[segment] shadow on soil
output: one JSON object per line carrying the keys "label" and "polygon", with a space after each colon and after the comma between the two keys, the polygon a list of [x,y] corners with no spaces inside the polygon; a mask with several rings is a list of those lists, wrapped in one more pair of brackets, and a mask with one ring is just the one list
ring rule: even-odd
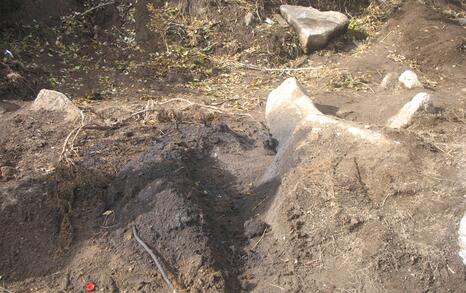
{"label": "shadow on soil", "polygon": [[[153,143],[145,153],[122,168],[116,176],[91,169],[77,168],[59,168],[43,178],[21,182],[15,189],[10,190],[13,204],[4,207],[0,217],[0,224],[3,228],[1,245],[0,270],[5,281],[12,282],[50,274],[64,269],[87,240],[93,238],[103,229],[108,232],[136,225],[140,236],[160,257],[181,286],[191,286],[198,278],[205,278],[205,271],[210,271],[211,275],[203,289],[222,289],[235,292],[241,288],[238,277],[242,269],[244,252],[243,248],[249,241],[244,235],[244,222],[253,216],[255,207],[267,198],[272,198],[281,183],[277,180],[259,186],[255,186],[271,158],[259,143],[262,133],[253,138],[237,132],[223,124],[215,127],[182,126],[176,133]],[[198,259],[198,269],[183,265],[184,260]],[[110,219],[104,212],[110,210],[115,217]]]}

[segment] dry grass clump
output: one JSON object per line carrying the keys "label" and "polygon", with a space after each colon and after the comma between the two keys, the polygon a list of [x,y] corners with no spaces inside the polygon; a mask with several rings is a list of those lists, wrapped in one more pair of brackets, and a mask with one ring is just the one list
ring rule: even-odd
{"label": "dry grass clump", "polygon": [[166,5],[162,7],[156,7],[152,4],[148,4],[148,10],[151,14],[150,29],[159,34],[166,48],[165,52],[157,53],[152,61],[153,65],[157,68],[156,75],[163,76],[170,72],[187,72],[191,75],[199,75],[203,77],[210,75],[214,67],[214,63],[208,56],[212,49],[212,45],[210,41],[210,34],[212,27],[216,24],[211,21],[194,17],[195,18],[189,18],[183,15],[179,8]]}
{"label": "dry grass clump", "polygon": [[336,89],[342,89],[346,88],[356,90],[358,91],[363,90],[369,90],[373,91],[369,85],[370,82],[368,80],[364,75],[359,76],[355,76],[349,72],[336,70],[334,74],[331,77],[328,85]]}

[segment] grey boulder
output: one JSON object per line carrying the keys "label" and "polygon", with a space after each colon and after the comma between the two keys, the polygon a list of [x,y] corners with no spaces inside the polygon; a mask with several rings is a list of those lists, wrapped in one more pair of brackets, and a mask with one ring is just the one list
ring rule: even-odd
{"label": "grey boulder", "polygon": [[332,11],[325,11],[323,12],[311,7],[288,5],[281,5],[280,10],[282,15],[297,33],[304,53],[308,53],[314,50],[321,49],[325,47],[331,39],[346,32],[349,22],[349,18],[340,12]]}
{"label": "grey boulder", "polygon": [[42,110],[55,112],[59,112],[65,115],[65,120],[69,121],[78,120],[81,116],[81,112],[79,108],[73,104],[73,103],[67,96],[62,93],[52,90],[42,89],[34,101],[30,109],[36,111]]}

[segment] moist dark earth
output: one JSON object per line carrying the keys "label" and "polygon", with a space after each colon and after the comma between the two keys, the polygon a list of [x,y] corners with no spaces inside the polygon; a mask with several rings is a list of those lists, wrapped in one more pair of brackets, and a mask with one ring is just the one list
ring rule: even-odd
{"label": "moist dark earth", "polygon": [[[177,292],[466,292],[466,271],[458,252],[458,225],[465,210],[465,109],[466,103],[465,30],[455,19],[465,17],[464,3],[457,1],[290,1],[285,4],[311,5],[320,9],[341,11],[354,19],[347,33],[331,42],[325,50],[304,55],[291,28],[282,25],[277,1],[115,1],[93,10],[101,1],[29,1],[9,0],[0,2],[0,50],[9,49],[15,57],[1,56],[0,73],[0,292],[86,292],[86,284],[93,283],[97,292],[171,292],[147,251],[136,241],[132,228],[157,256]],[[377,147],[327,135],[310,136],[288,154],[290,163],[271,180],[263,180],[274,164],[280,144],[268,130],[264,116],[267,94],[292,75],[302,83],[321,112],[379,132],[398,143],[393,147]],[[400,131],[384,129],[385,122],[418,92],[401,88],[383,89],[378,86],[385,74],[409,69],[416,71],[426,91],[434,97],[436,112],[419,115],[411,126]],[[86,124],[68,145],[67,138],[79,125],[59,113],[30,110],[32,102],[42,88],[63,92],[82,110]],[[243,17],[252,11],[255,24],[246,26]],[[307,66],[318,69],[286,71]]]}

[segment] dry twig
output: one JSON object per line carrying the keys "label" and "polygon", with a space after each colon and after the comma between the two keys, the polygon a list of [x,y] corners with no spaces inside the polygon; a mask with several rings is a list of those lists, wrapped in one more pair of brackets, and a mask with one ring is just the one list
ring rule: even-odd
{"label": "dry twig", "polygon": [[174,287],[170,281],[166,273],[158,259],[151,249],[147,246],[137,234],[136,228],[134,224],[132,228],[133,234],[133,235],[137,241],[149,254],[155,263],[163,278],[166,283],[172,292],[177,293],[176,289]]}
{"label": "dry twig", "polygon": [[0,292],[12,293],[13,292],[6,289],[7,288],[0,287]]}
{"label": "dry twig", "polygon": [[115,0],[111,0],[111,1],[103,3],[100,4],[85,11],[81,13],[77,13],[76,16],[83,16],[90,13],[91,12],[98,9],[108,5],[116,3],[113,1]]}
{"label": "dry twig", "polygon": [[159,110],[154,107],[156,105],[160,106],[176,102],[183,102],[189,104],[180,110],[185,110],[190,107],[197,106],[203,108],[205,108],[217,113],[230,115],[234,116],[238,116],[251,117],[251,115],[249,114],[236,113],[219,108],[214,106],[203,104],[192,102],[186,99],[182,98],[174,98],[163,102],[159,102],[152,104],[151,103],[151,107],[145,107],[144,109],[131,114],[130,116],[122,120],[122,124],[123,123],[136,116],[142,114],[153,111],[157,111]]}
{"label": "dry twig", "polygon": [[276,71],[280,72],[293,71],[301,71],[314,70],[318,70],[323,68],[323,66],[312,67],[312,66],[307,67],[295,68],[274,68],[260,67],[256,65],[241,63],[237,62],[239,63],[233,63],[236,64],[238,66],[253,70],[264,71]]}
{"label": "dry twig", "polygon": [[254,250],[263,239],[267,231],[267,228],[265,228],[263,233],[261,237],[252,248]]}
{"label": "dry twig", "polygon": [[271,283],[269,282],[267,282],[268,284],[279,289],[283,291],[285,291],[285,288],[282,287]]}
{"label": "dry twig", "polygon": [[255,206],[254,207],[252,210],[253,211],[257,209],[264,201],[265,203],[265,201],[268,197],[267,196],[263,199]]}
{"label": "dry twig", "polygon": [[74,133],[74,136],[72,140],[71,141],[70,148],[73,149],[73,144],[77,136],[81,130],[85,125],[84,121],[85,119],[84,115],[82,111],[80,111],[81,119],[80,126],[79,126],[75,128],[70,132],[66,138],[62,148],[62,152],[60,154],[59,161],[61,161],[64,157],[68,162],[69,160],[66,155],[66,151],[68,148],[68,144],[71,137]]}
{"label": "dry twig", "polygon": [[89,124],[85,124],[85,118],[84,114],[81,110],[80,112],[81,118],[80,124],[79,126],[74,128],[67,136],[64,142],[61,153],[60,152],[59,162],[64,159],[70,163],[72,163],[71,159],[68,158],[66,154],[68,149],[69,150],[74,151],[74,143],[76,140],[80,132],[84,129],[106,130],[111,128],[111,127],[99,125],[94,123]]}

